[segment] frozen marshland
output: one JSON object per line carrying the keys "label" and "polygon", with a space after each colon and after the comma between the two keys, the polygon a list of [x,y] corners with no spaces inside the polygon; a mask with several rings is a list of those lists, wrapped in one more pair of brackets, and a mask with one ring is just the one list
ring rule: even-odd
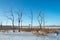
{"label": "frozen marshland", "polygon": [[37,36],[33,34],[31,33],[33,32],[14,32],[14,33],[10,31],[11,32],[0,32],[0,40],[60,40],[59,36],[60,38],[60,33],[58,36],[54,33],[50,34],[45,35],[47,36],[43,36],[41,35]]}

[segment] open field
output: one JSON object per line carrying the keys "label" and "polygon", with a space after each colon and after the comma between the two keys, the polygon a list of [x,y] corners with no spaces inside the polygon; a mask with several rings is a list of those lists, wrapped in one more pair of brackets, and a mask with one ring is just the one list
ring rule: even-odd
{"label": "open field", "polygon": [[48,32],[46,33],[53,32],[53,33],[57,31],[55,30],[60,30],[60,28],[56,27],[58,28],[54,28],[50,27],[52,28],[47,27],[49,28],[43,27],[40,28],[36,27],[31,28],[27,27],[26,28],[22,27],[23,28],[16,27],[12,28],[14,27],[10,27],[4,26],[6,27],[0,27],[0,30],[7,30],[5,31],[10,30],[17,30],[29,32],[33,31],[37,31],[38,32],[39,31]]}

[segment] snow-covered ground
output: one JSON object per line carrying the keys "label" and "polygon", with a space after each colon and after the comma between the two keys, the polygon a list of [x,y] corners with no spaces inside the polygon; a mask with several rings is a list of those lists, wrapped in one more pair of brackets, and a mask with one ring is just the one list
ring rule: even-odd
{"label": "snow-covered ground", "polygon": [[0,32],[0,40],[60,40],[59,36],[60,38],[60,33],[58,36],[55,34],[48,34],[47,36],[43,36],[41,35],[37,36],[33,34],[31,33],[33,32],[14,32],[14,33],[10,31],[11,32]]}

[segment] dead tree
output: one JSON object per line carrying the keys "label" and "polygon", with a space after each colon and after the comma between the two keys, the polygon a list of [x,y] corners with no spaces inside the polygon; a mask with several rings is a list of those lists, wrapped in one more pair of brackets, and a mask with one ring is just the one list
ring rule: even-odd
{"label": "dead tree", "polygon": [[38,17],[38,21],[40,29],[42,25],[42,14],[40,10]]}
{"label": "dead tree", "polygon": [[31,16],[31,29],[33,26],[33,14],[32,10],[30,10],[31,14],[30,18]]}
{"label": "dead tree", "polygon": [[12,24],[13,32],[15,32],[14,29],[14,17],[12,9],[11,9],[10,13],[11,11],[11,16],[6,18],[8,18],[8,19],[12,21]]}
{"label": "dead tree", "polygon": [[20,33],[20,29],[22,26],[22,11],[19,10],[18,14],[17,12],[18,16],[18,23],[19,31]]}
{"label": "dead tree", "polygon": [[46,26],[45,25],[44,13],[41,12],[43,11],[40,11],[38,17],[38,22],[41,29],[42,26]]}

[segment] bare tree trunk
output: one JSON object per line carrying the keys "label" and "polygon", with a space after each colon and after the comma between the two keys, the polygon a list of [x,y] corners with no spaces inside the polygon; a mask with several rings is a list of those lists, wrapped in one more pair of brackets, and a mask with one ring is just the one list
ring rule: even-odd
{"label": "bare tree trunk", "polygon": [[20,33],[20,18],[18,13],[18,23],[19,31]]}
{"label": "bare tree trunk", "polygon": [[33,26],[33,14],[31,9],[31,30]]}
{"label": "bare tree trunk", "polygon": [[38,17],[38,21],[40,29],[42,27],[43,19],[41,11],[40,10]]}
{"label": "bare tree trunk", "polygon": [[21,13],[19,9],[18,16],[18,21],[19,33],[22,25],[22,10]]}
{"label": "bare tree trunk", "polygon": [[12,21],[12,24],[13,32],[15,32],[14,27],[14,17],[12,9],[11,10]]}
{"label": "bare tree trunk", "polygon": [[20,33],[20,22],[18,23],[19,31]]}

